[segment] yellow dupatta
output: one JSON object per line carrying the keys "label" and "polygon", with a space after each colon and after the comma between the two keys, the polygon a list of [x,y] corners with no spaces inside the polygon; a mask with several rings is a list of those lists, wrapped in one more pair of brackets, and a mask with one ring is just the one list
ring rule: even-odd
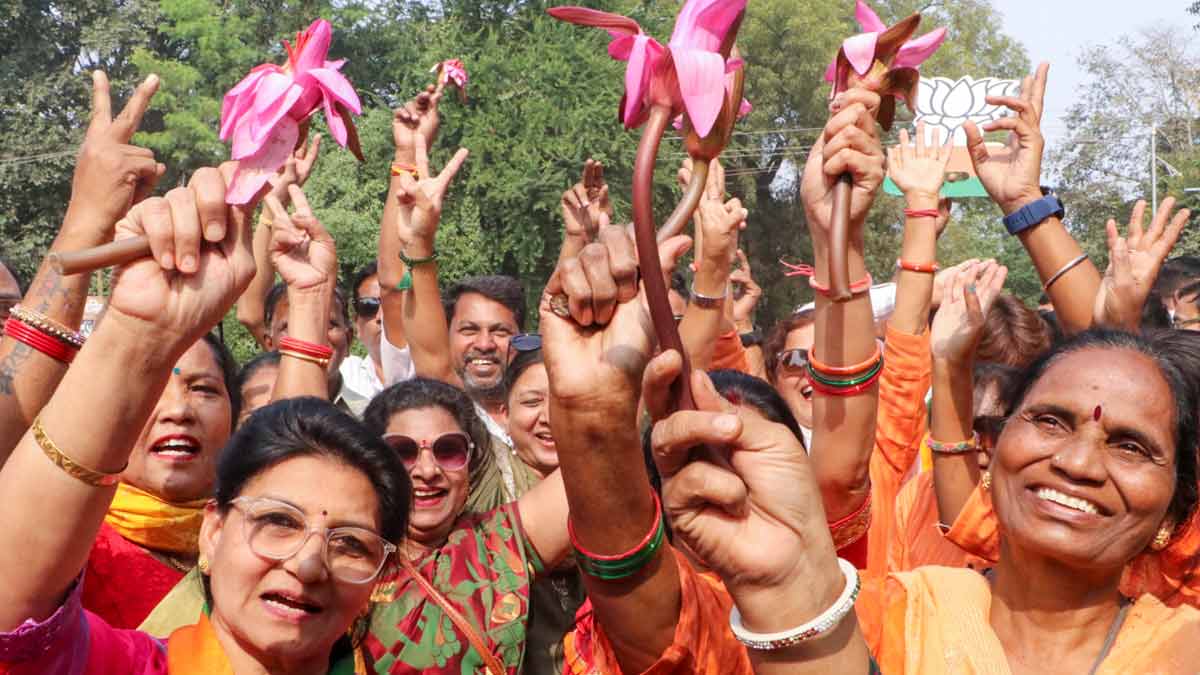
{"label": "yellow dupatta", "polygon": [[203,508],[207,500],[199,500],[178,504],[166,502],[151,494],[122,481],[106,516],[105,522],[127,540],[151,550],[182,555],[196,555],[198,551],[198,539],[204,513]]}

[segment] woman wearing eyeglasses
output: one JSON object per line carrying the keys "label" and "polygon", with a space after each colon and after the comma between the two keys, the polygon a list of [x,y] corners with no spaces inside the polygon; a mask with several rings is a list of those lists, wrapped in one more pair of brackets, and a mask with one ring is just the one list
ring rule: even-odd
{"label": "woman wearing eyeglasses", "polygon": [[[409,488],[402,464],[383,442],[326,402],[306,398],[265,408],[235,435],[218,464],[216,498],[205,507],[199,537],[200,567],[207,571],[206,611],[164,640],[137,631],[117,629],[81,607],[81,596],[93,578],[81,572],[138,437],[182,355],[227,312],[254,272],[249,223],[254,206],[225,207],[225,186],[233,167],[197,170],[189,184],[135,206],[117,226],[117,239],[150,234],[154,256],[125,265],[115,274],[107,315],[80,351],[56,391],[0,471],[0,576],[0,670],[16,673],[352,672],[355,665],[348,632],[367,607],[374,581],[407,531]],[[163,259],[196,260],[183,271]],[[199,223],[219,224],[202,235]]]}

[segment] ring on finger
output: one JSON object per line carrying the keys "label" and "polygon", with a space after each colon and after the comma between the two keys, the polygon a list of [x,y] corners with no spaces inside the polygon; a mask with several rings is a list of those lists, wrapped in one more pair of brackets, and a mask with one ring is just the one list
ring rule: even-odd
{"label": "ring on finger", "polygon": [[548,303],[551,310],[556,316],[565,319],[571,319],[568,297],[564,294],[558,292],[550,297]]}

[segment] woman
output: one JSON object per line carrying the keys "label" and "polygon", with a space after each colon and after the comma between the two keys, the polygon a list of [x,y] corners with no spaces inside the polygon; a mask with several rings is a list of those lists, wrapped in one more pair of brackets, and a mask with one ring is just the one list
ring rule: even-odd
{"label": "woman", "polygon": [[505,408],[508,432],[513,441],[513,453],[523,463],[544,478],[558,468],[558,453],[549,422],[548,379],[541,351],[541,341],[539,336],[528,335],[512,338],[519,341],[523,339],[536,340],[536,349],[530,345],[525,349],[518,348],[518,352],[508,365],[505,374],[506,404]]}
{"label": "woman", "polygon": [[[0,517],[0,569],[6,581],[0,593],[0,659],[11,672],[109,672],[118,673],[318,671],[347,653],[337,647],[367,605],[373,581],[403,538],[407,522],[408,485],[401,464],[381,441],[324,403],[297,400],[260,413],[237,435],[218,466],[217,499],[206,507],[200,536],[201,566],[210,571],[210,614],[163,642],[141,633],[116,629],[80,607],[80,594],[89,581],[81,578],[89,550],[115,492],[114,485],[177,362],[198,339],[226,313],[254,272],[248,225],[255,205],[226,207],[224,186],[234,167],[195,171],[189,184],[135,206],[118,224],[118,239],[153,233],[150,257],[127,264],[115,275],[108,311],[27,434],[0,471],[0,494],[8,505]],[[186,271],[175,268],[167,247],[188,263]],[[85,425],[76,421],[84,405],[91,413]]]}
{"label": "woman", "polygon": [[234,383],[236,367],[228,349],[210,332],[188,349],[172,368],[172,376],[137,439],[113,501],[96,538],[86,569],[89,582],[83,592],[83,607],[101,617],[115,628],[135,628],[196,563],[203,507],[212,493],[217,455],[230,436],[241,398]]}

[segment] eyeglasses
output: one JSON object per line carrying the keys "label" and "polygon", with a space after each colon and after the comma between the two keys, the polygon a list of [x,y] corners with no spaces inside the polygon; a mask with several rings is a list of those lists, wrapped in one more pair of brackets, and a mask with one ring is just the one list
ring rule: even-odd
{"label": "eyeglasses", "polygon": [[429,448],[436,462],[442,469],[450,471],[459,470],[468,465],[475,445],[464,432],[450,432],[440,436],[431,443],[419,443],[409,436],[397,433],[388,433],[383,436],[383,440],[399,457],[406,468],[411,471],[418,461],[421,448]]}
{"label": "eyeglasses", "polygon": [[363,319],[373,319],[379,311],[381,304],[380,298],[376,297],[360,297],[355,302],[355,308],[356,316]]}
{"label": "eyeglasses", "polygon": [[542,348],[542,337],[536,333],[522,333],[513,336],[509,339],[506,357],[506,361],[510,362],[514,356],[514,352],[519,353],[529,352],[538,350]]}
{"label": "eyeglasses", "polygon": [[375,579],[383,568],[389,555],[397,551],[397,547],[370,530],[357,527],[320,528],[310,526],[305,514],[295,507],[273,499],[243,496],[233,500],[232,504],[242,512],[244,536],[252,552],[263,558],[279,561],[290,559],[302,549],[313,534],[323,535],[322,554],[325,566],[335,578],[348,583],[365,584]]}
{"label": "eyeglasses", "polygon": [[778,357],[779,365],[786,370],[790,371],[794,374],[800,371],[806,371],[808,363],[808,349],[790,349],[780,353]]}

